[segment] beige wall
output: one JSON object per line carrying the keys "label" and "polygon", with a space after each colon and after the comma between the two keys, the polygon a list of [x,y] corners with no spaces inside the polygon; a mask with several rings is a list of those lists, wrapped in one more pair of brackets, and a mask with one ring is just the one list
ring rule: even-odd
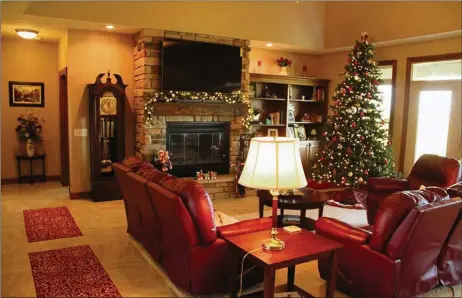
{"label": "beige wall", "polygon": [[[47,176],[51,176],[60,175],[60,157],[58,95],[58,77],[57,54],[57,44],[35,41],[3,38],[1,44],[1,96],[2,100],[1,123],[1,139],[2,143],[1,152],[1,178],[17,178],[17,171],[15,154],[18,149],[19,144],[15,130],[17,123],[17,117],[21,114],[25,114],[29,108],[15,107],[9,107],[8,81],[13,81],[36,82],[43,82],[45,89],[45,108],[34,108],[33,110],[40,118],[44,117],[43,148],[47,154],[46,163]],[[24,174],[28,173],[24,163]],[[35,167],[40,171],[39,166]]]}
{"label": "beige wall", "polygon": [[66,67],[67,66],[68,48],[68,40],[67,29],[66,31],[61,37],[58,44],[58,70],[60,71]]}
{"label": "beige wall", "polygon": [[74,137],[74,129],[87,129],[89,134],[89,100],[86,85],[93,83],[97,75],[109,71],[120,74],[124,80],[124,83],[129,85],[126,90],[128,100],[125,108],[126,112],[126,155],[133,155],[134,143],[134,134],[132,102],[133,72],[133,40],[131,35],[125,35],[114,33],[107,33],[83,30],[69,29],[68,34],[68,88],[69,110],[70,148],[70,180],[72,193],[89,191],[91,187],[90,178],[90,152],[89,137]]}
{"label": "beige wall", "polygon": [[428,2],[393,2],[359,1],[355,2],[347,1],[338,1],[334,2],[327,2],[325,10],[325,30],[326,34],[325,45],[327,49],[347,46],[351,45],[354,40],[359,39],[361,32],[365,31],[368,32],[373,41],[385,41],[420,36],[456,30],[461,30],[462,16],[461,17],[462,5],[461,1],[447,2],[436,1]]}
{"label": "beige wall", "polygon": [[[288,70],[288,75],[293,76],[303,76],[303,66],[307,65],[307,72],[305,76],[318,77],[322,74],[319,66],[322,61],[322,56],[303,54],[284,51],[256,48],[252,48],[250,52],[250,73],[261,73],[277,75],[281,72],[275,61],[281,57],[283,57],[292,60],[292,66]],[[258,68],[258,61],[262,61],[262,66]]]}
{"label": "beige wall", "polygon": [[[462,52],[462,38],[453,38],[428,42],[389,47],[376,48],[376,57],[378,61],[383,60],[397,60],[397,72],[394,114],[393,133],[393,150],[396,164],[399,166],[399,162],[401,141],[401,137],[403,121],[404,97],[406,77],[406,61],[408,57],[413,57],[434,55],[458,52]],[[332,54],[324,55],[320,66],[321,72],[321,77],[331,79],[329,96],[331,97],[335,88],[344,78],[338,75],[344,70],[343,68],[346,62],[348,52],[341,52]]]}
{"label": "beige wall", "polygon": [[80,2],[62,1],[60,2],[34,2],[25,10],[28,15],[42,16],[52,18],[87,21],[101,24],[108,23],[130,26],[134,28],[150,28],[194,33],[253,40],[271,41],[277,43],[288,44],[315,50],[324,49],[324,8],[326,4],[322,2],[306,2],[300,1],[298,5],[295,1],[262,2],[250,1],[246,2],[220,1],[177,1],[125,2],[110,2],[98,1]]}

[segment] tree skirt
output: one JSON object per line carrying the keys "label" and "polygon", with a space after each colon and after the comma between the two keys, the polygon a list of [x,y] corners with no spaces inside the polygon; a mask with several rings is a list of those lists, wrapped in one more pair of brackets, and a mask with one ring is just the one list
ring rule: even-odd
{"label": "tree skirt", "polygon": [[121,297],[120,293],[89,246],[83,246],[29,253],[29,256],[37,297]]}
{"label": "tree skirt", "polygon": [[32,242],[65,238],[81,236],[83,235],[79,228],[75,222],[67,207],[50,208],[23,210],[26,231],[28,240],[28,242]]}

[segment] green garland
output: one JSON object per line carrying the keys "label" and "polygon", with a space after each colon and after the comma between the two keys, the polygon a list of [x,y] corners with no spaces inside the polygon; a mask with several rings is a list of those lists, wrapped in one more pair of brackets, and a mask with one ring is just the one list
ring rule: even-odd
{"label": "green garland", "polygon": [[229,104],[244,103],[248,106],[248,112],[243,122],[243,128],[248,132],[250,132],[252,128],[251,123],[253,111],[247,96],[240,93],[202,92],[176,91],[161,92],[144,93],[145,103],[144,111],[146,122],[152,126],[155,107],[156,102],[167,102],[165,103],[191,100],[200,102],[209,101],[221,101]]}

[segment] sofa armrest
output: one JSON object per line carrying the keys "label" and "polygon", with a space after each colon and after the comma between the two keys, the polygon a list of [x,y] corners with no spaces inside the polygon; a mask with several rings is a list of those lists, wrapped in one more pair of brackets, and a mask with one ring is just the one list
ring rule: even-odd
{"label": "sofa armrest", "polygon": [[336,240],[343,243],[352,243],[362,245],[367,244],[370,238],[372,233],[369,231],[358,228],[345,223],[333,218],[322,217],[316,221],[315,227],[316,233],[331,239]]}
{"label": "sofa armrest", "polygon": [[367,190],[372,191],[395,192],[401,191],[410,189],[409,188],[409,184],[407,180],[403,179],[399,179],[380,177],[372,177],[368,179],[367,184]]}
{"label": "sofa armrest", "polygon": [[254,232],[265,230],[270,230],[272,227],[272,218],[258,218],[256,219],[246,220],[238,222],[233,224],[222,226],[217,228],[218,237],[222,238],[227,237],[244,234]]}

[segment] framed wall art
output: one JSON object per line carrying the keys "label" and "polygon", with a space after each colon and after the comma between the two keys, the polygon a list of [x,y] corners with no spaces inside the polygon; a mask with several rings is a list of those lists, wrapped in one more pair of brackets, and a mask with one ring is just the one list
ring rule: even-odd
{"label": "framed wall art", "polygon": [[34,82],[23,82],[9,81],[9,105],[12,107],[44,107],[45,102],[44,91],[44,83]]}

